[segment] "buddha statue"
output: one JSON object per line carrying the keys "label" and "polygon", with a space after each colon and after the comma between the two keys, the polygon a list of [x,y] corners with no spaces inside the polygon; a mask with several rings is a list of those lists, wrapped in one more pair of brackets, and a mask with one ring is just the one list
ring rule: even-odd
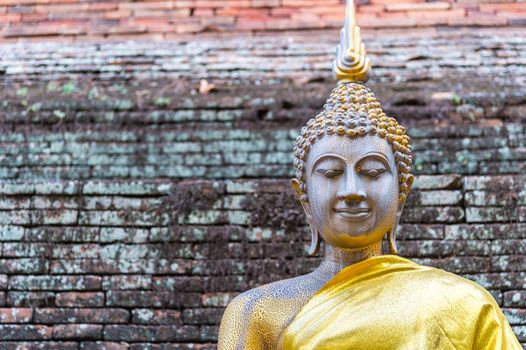
{"label": "buddha statue", "polygon": [[[333,68],[338,82],[321,113],[306,123],[296,141],[294,165],[296,172],[291,184],[304,210],[312,234],[309,254],[316,254],[324,240],[324,253],[322,263],[311,273],[261,286],[240,294],[227,307],[220,326],[218,350],[246,349],[303,349],[522,349],[494,298],[476,283],[437,268],[423,266],[397,255],[395,232],[406,198],[412,184],[410,139],[405,130],[394,118],[386,116],[374,95],[365,85],[371,69],[355,18],[354,3],[348,0],[345,23]],[[383,254],[382,243],[386,236],[390,254]]]}

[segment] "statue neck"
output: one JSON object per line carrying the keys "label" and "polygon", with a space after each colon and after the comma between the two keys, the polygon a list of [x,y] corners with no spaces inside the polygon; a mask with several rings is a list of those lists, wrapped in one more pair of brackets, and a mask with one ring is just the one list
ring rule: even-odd
{"label": "statue neck", "polygon": [[317,270],[331,276],[331,278],[344,268],[348,266],[372,257],[382,255],[382,242],[380,241],[366,247],[359,249],[349,249],[336,247],[326,244],[323,260]]}

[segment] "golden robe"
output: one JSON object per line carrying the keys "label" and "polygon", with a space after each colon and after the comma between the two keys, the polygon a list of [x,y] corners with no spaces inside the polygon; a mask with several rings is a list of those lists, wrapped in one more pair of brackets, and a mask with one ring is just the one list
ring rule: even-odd
{"label": "golden robe", "polygon": [[347,267],[341,271],[308,301],[287,328],[283,336],[282,350],[356,349],[360,350],[405,349],[417,350],[438,349],[478,349],[504,349],[523,350],[511,328],[492,296],[476,283],[439,269],[419,265],[406,259],[392,255],[385,255],[365,260]]}

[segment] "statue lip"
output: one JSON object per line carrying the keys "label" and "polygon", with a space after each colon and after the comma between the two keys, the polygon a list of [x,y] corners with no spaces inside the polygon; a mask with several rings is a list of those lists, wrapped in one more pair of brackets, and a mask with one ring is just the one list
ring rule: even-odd
{"label": "statue lip", "polygon": [[363,219],[371,215],[372,211],[370,208],[335,208],[334,211],[335,212],[341,216],[346,217],[344,218],[359,219]]}

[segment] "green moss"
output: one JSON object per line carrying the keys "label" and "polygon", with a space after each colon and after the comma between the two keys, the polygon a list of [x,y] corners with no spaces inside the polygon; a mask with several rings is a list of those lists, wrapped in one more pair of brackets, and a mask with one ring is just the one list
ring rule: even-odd
{"label": "green moss", "polygon": [[27,87],[22,87],[18,89],[16,93],[17,96],[27,96],[29,91]]}
{"label": "green moss", "polygon": [[67,95],[75,93],[77,90],[77,86],[72,82],[68,82],[62,86],[62,94]]}
{"label": "green moss", "polygon": [[158,97],[154,100],[155,107],[156,106],[162,108],[164,108],[169,106],[171,102],[171,98],[162,96]]}

